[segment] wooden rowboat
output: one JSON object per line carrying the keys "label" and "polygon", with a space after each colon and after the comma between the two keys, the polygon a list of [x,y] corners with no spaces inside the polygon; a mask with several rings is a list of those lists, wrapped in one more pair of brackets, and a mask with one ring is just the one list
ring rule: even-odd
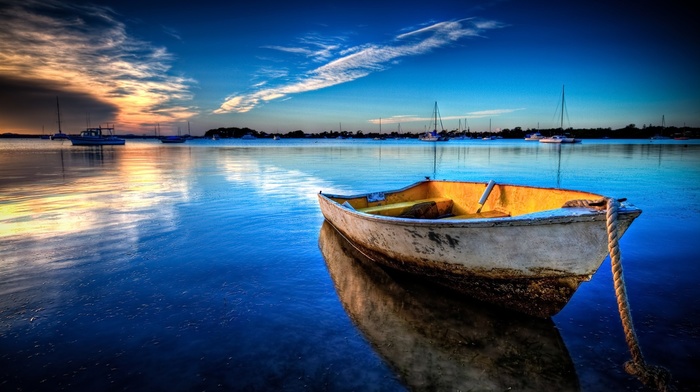
{"label": "wooden rowboat", "polygon": [[[423,276],[479,299],[535,316],[548,317],[558,313],[566,304],[582,282],[591,278],[608,254],[608,239],[605,198],[600,195],[581,191],[490,183],[425,180],[398,190],[347,196],[318,193],[320,208],[326,220],[368,257],[383,265]],[[620,238],[641,211],[634,206],[621,204],[617,216],[617,233]]]}

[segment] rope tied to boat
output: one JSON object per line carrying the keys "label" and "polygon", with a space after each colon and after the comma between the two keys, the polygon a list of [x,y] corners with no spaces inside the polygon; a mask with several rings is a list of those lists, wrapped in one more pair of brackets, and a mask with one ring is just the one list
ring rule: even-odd
{"label": "rope tied to boat", "polygon": [[[607,208],[607,198],[602,198],[597,200],[592,200],[580,199],[570,200],[564,203],[563,208],[570,208],[579,207],[590,208],[594,208],[598,210],[603,210]],[[624,201],[627,199],[619,199],[619,201]]]}
{"label": "rope tied to boat", "polygon": [[617,222],[619,206],[619,202],[626,199],[607,198],[607,209],[606,218],[608,238],[608,248],[610,256],[618,308],[627,344],[633,359],[626,362],[624,366],[626,373],[635,376],[644,384],[649,387],[655,387],[660,391],[673,391],[670,372],[662,367],[647,364],[644,360],[633,324],[624,281],[621,258],[619,247]]}
{"label": "rope tied to boat", "polygon": [[624,364],[625,371],[629,374],[635,376],[645,385],[649,387],[654,387],[658,390],[666,392],[675,390],[671,384],[671,376],[669,371],[662,367],[647,364],[644,359],[633,324],[623,274],[618,233],[618,212],[620,203],[627,199],[602,198],[597,200],[590,200],[578,199],[565,202],[562,208],[573,208],[577,207],[592,208],[599,210],[606,210],[606,225],[608,236],[608,248],[610,256],[615,290],[619,313],[628,347],[633,358]]}

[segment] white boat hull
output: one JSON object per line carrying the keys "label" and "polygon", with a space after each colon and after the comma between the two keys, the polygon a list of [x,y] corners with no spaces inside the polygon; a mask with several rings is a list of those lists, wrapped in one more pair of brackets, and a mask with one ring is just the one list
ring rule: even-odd
{"label": "white boat hull", "polygon": [[539,142],[544,143],[579,143],[582,141],[579,139],[574,138],[570,137],[555,136],[551,137],[547,137],[539,139]]}

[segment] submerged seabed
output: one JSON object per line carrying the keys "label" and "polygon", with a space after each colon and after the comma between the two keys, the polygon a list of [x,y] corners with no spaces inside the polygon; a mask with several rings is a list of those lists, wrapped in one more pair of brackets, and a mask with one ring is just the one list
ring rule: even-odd
{"label": "submerged seabed", "polygon": [[645,390],[639,381],[623,372],[623,364],[629,357],[615,303],[609,259],[590,282],[584,283],[561,313],[547,321],[534,321],[459,297],[405,277],[368,267],[357,254],[325,228],[316,200],[316,192],[351,193],[400,188],[425,176],[579,189],[627,199],[644,211],[621,240],[622,259],[634,323],[647,362],[669,368],[679,390],[691,390],[699,384],[700,322],[700,252],[696,243],[700,229],[700,144],[695,141],[585,141],[579,145],[559,146],[520,141],[452,141],[438,145],[410,140],[367,141],[363,140],[197,140],[178,145],[164,145],[156,141],[128,140],[125,146],[84,148],[50,140],[0,140],[0,390],[382,390],[426,389],[525,390]]}

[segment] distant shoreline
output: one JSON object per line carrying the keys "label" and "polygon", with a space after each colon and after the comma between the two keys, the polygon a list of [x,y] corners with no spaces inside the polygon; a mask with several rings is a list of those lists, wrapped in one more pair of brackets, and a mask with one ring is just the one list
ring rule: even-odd
{"label": "distant shoreline", "polygon": [[[475,132],[452,130],[439,132],[439,134],[451,138],[474,138],[478,139],[488,136],[499,136],[504,139],[523,139],[529,134],[538,132],[546,136],[561,134],[571,135],[581,139],[647,139],[660,136],[670,139],[700,139],[700,128],[692,127],[658,127],[650,126],[639,129],[632,124],[624,128],[614,130],[609,128],[581,129],[530,129],[524,130],[519,127],[512,129],[504,129],[498,132]],[[351,138],[355,139],[396,138],[418,139],[423,133],[401,132],[403,133],[393,132],[381,133],[373,132],[365,133],[360,130],[353,132],[324,131],[319,133],[307,133],[300,130],[284,133],[277,132],[273,133],[260,132],[247,128],[240,128],[232,127],[207,130],[203,136],[195,136],[185,135],[185,137],[195,139],[205,138],[210,139],[215,136],[222,139],[237,139],[248,134],[261,139],[277,137],[292,139],[323,138]],[[42,134],[1,133],[0,138],[46,138],[50,135]],[[128,139],[160,139],[162,136],[149,135],[123,134],[115,136]]]}

